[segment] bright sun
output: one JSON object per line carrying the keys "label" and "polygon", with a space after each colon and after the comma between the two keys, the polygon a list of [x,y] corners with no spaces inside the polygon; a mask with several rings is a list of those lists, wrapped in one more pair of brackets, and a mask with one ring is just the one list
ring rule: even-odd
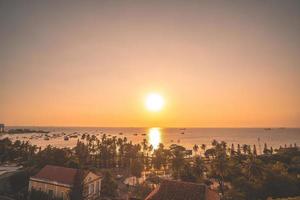
{"label": "bright sun", "polygon": [[156,112],[160,111],[163,108],[164,104],[164,100],[162,96],[158,94],[154,93],[152,93],[148,95],[146,99],[146,106],[149,111]]}

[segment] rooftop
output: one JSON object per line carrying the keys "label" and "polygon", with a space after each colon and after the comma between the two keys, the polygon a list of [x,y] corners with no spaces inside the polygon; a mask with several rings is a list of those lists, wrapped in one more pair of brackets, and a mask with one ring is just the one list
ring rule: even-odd
{"label": "rooftop", "polygon": [[205,184],[199,184],[186,182],[176,181],[164,180],[159,186],[148,195],[145,200],[159,200],[163,199],[168,200],[180,200],[184,199],[193,200],[219,200],[220,198],[218,194],[214,191],[210,190]]}
{"label": "rooftop", "polygon": [[32,178],[38,179],[46,181],[51,181],[61,183],[61,184],[74,185],[76,178],[77,175],[79,171],[78,169],[69,168],[57,166],[49,165],[47,165],[43,168],[34,176]]}

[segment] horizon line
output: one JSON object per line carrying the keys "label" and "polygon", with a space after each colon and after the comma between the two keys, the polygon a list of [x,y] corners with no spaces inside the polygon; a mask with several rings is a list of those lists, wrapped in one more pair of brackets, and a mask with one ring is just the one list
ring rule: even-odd
{"label": "horizon line", "polygon": [[216,128],[220,129],[225,128],[231,129],[229,128],[246,128],[244,129],[250,128],[254,129],[255,128],[262,128],[281,129],[289,129],[293,128],[296,129],[300,128],[300,127],[292,126],[185,126],[187,127],[181,126],[92,126],[85,126],[61,125],[63,126],[55,125],[5,125],[4,123],[5,127],[47,127],[47,128],[51,127],[56,128],[60,127],[67,128],[180,128]]}

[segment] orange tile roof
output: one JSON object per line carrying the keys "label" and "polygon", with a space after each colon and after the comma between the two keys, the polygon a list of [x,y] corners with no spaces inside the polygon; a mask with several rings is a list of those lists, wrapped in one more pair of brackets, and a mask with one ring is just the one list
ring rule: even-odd
{"label": "orange tile roof", "polygon": [[160,185],[147,196],[145,200],[218,200],[220,199],[219,195],[215,192],[209,189],[206,185],[186,182],[176,181],[164,180]]}
{"label": "orange tile roof", "polygon": [[74,185],[76,178],[76,177],[79,172],[79,170],[77,169],[62,167],[58,166],[47,165],[43,168],[34,176],[31,178],[40,179],[46,181],[52,181],[57,182],[62,184],[73,185]]}

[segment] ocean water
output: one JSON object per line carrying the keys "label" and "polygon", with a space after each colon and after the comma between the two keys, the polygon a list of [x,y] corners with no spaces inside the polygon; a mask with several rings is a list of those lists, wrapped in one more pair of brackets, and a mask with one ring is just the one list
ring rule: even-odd
{"label": "ocean water", "polygon": [[[220,141],[224,141],[228,143],[228,145],[235,144],[235,145],[240,144],[256,145],[259,152],[259,146],[263,149],[264,143],[267,143],[268,147],[278,148],[285,145],[289,146],[295,144],[300,145],[300,128],[274,128],[270,129],[258,128],[188,128],[184,129],[176,128],[106,128],[73,127],[6,127],[6,129],[19,128],[26,128],[36,130],[40,130],[51,131],[48,134],[50,140],[45,140],[45,134],[37,133],[7,134],[0,136],[0,138],[8,137],[14,140],[18,139],[23,140],[27,140],[31,143],[42,147],[42,148],[50,144],[57,147],[71,147],[75,146],[78,139],[80,139],[82,134],[87,133],[92,135],[96,135],[96,137],[101,138],[103,134],[105,134],[110,137],[114,136],[121,137],[126,137],[134,143],[139,143],[145,139],[156,148],[160,142],[167,147],[172,144],[178,144],[190,149],[196,144],[200,145],[203,144],[210,146],[213,139]],[[77,133],[78,138],[71,138],[65,142],[63,132],[66,135]],[[60,135],[57,137],[51,137],[54,135]]]}

